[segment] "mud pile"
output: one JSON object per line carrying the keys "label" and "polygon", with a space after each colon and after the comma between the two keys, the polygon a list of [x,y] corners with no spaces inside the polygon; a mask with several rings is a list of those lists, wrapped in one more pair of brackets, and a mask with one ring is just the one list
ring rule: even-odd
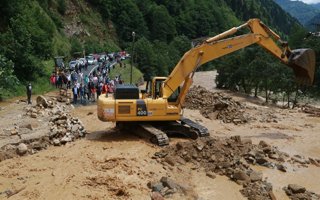
{"label": "mud pile", "polygon": [[190,109],[199,109],[202,115],[207,118],[212,119],[219,119],[226,123],[230,123],[239,124],[248,122],[249,117],[245,115],[245,106],[229,97],[217,92],[213,93],[200,86],[197,86],[190,89],[186,97],[185,106]]}
{"label": "mud pile", "polygon": [[234,136],[230,138],[214,138],[210,137],[206,138],[201,138],[195,141],[191,141],[182,143],[178,143],[174,146],[165,147],[162,151],[156,153],[154,157],[159,162],[165,165],[176,166],[190,164],[192,169],[204,168],[208,177],[215,177],[215,174],[227,176],[228,177],[239,184],[243,185],[242,194],[249,199],[273,199],[272,185],[262,178],[262,173],[253,170],[250,165],[255,164],[271,168],[274,168],[286,172],[285,162],[292,160],[287,154],[279,151],[275,148],[262,141],[257,145],[252,144],[251,140],[247,139],[241,139],[240,136]]}
{"label": "mud pile", "polygon": [[26,106],[24,109],[26,117],[35,118],[37,122],[17,124],[13,128],[7,131],[12,135],[17,136],[17,139],[6,145],[0,148],[0,161],[11,158],[35,153],[44,149],[51,145],[58,146],[75,140],[85,136],[87,133],[82,123],[79,119],[73,117],[69,114],[70,108],[67,106],[59,103],[56,98],[51,98],[48,100],[42,96],[38,96],[36,105],[32,106]]}

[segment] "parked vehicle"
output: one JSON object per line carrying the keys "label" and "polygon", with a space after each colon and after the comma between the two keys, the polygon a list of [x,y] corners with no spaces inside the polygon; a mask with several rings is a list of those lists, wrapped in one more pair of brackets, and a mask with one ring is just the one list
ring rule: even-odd
{"label": "parked vehicle", "polygon": [[75,68],[78,63],[77,61],[73,60],[74,61],[70,61],[69,64],[69,69],[71,70],[75,70]]}
{"label": "parked vehicle", "polygon": [[91,55],[87,56],[86,57],[86,58],[88,65],[92,65],[96,63],[96,62],[95,58]]}

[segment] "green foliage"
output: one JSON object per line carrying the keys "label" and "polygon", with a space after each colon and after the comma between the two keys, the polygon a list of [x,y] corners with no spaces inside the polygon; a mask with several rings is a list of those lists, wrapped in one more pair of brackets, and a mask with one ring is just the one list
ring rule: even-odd
{"label": "green foliage", "polygon": [[289,44],[292,49],[295,48],[301,48],[304,47],[300,45],[303,45],[304,38],[306,37],[307,33],[307,31],[303,28],[299,26],[295,25],[296,26],[293,26],[291,30],[291,34],[289,36]]}
{"label": "green foliage", "polygon": [[[120,68],[119,65],[116,65],[116,67],[114,69],[110,70],[110,75],[109,75],[111,79],[115,78],[115,77],[120,75],[122,80],[125,82],[123,83],[130,83],[130,78],[131,72],[130,70],[131,64],[129,64],[126,60],[125,62],[125,67]],[[143,74],[134,66],[133,65],[132,74],[132,82],[133,84],[140,83],[143,79]]]}
{"label": "green foliage", "polygon": [[151,35],[152,39],[158,40],[162,41],[167,42],[171,41],[174,37],[176,33],[175,24],[174,20],[169,14],[167,9],[162,5],[159,6],[155,5],[151,7],[150,12],[150,16],[149,20],[152,22],[149,25],[151,31]]}
{"label": "green foliage", "polygon": [[104,50],[102,44],[99,44],[101,43],[97,40],[93,39],[89,39],[85,41],[84,46],[86,52],[89,53],[94,53],[103,52]]}
{"label": "green foliage", "polygon": [[297,91],[298,87],[294,81],[294,77],[292,69],[290,69],[285,65],[281,64],[278,60],[257,46],[258,47],[250,47],[223,58],[223,65],[221,62],[217,67],[218,75],[216,79],[217,88],[224,88],[234,90],[240,90],[248,94],[254,94],[255,97],[259,93],[263,92],[267,102],[268,102],[272,93],[276,98],[278,93],[279,94],[285,93],[289,100],[291,95]]}
{"label": "green foliage", "polygon": [[83,48],[80,42],[77,38],[73,37],[73,39],[72,37],[70,41],[71,47],[71,52],[70,52],[71,54],[75,52],[82,52],[83,50]]}
{"label": "green foliage", "polygon": [[151,80],[152,77],[156,75],[156,68],[154,64],[155,64],[156,60],[156,55],[153,49],[152,43],[149,41],[144,37],[142,37],[135,43],[134,50],[134,55],[135,61],[137,64],[138,68],[144,75],[145,80]]}
{"label": "green foliage", "polygon": [[18,79],[17,78],[14,74],[14,67],[12,61],[7,60],[4,56],[0,54],[0,100],[10,95],[15,89],[15,88],[19,83]]}
{"label": "green foliage", "polygon": [[58,0],[58,8],[57,9],[60,14],[63,15],[65,14],[67,7],[66,9],[66,4],[65,0]]}

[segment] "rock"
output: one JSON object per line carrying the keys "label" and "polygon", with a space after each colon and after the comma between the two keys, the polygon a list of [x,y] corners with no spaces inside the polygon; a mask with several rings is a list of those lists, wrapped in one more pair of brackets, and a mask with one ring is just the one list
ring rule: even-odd
{"label": "rock", "polygon": [[264,141],[262,139],[259,143],[259,146],[264,147],[262,148],[269,147],[271,146]]}
{"label": "rock", "polygon": [[216,177],[216,175],[212,172],[208,171],[210,172],[206,172],[206,176],[211,177],[209,178],[215,179]]}
{"label": "rock", "polygon": [[262,179],[263,177],[261,172],[251,171],[253,172],[251,172],[249,177],[250,177],[251,182],[262,181]]}
{"label": "rock", "polygon": [[315,160],[317,159],[309,158],[310,163],[318,167],[320,167],[320,163],[319,163]]}
{"label": "rock", "polygon": [[210,162],[214,162],[216,160],[216,156],[215,155],[211,155],[210,160]]}
{"label": "rock", "polygon": [[243,144],[252,144],[252,140],[247,138],[245,139],[243,139],[241,140]]}
{"label": "rock", "polygon": [[242,181],[248,182],[250,181],[250,177],[243,171],[238,170],[234,172],[233,177],[234,179]]}
{"label": "rock", "polygon": [[268,154],[269,158],[277,160],[278,158],[279,160],[279,155],[277,154]]}
{"label": "rock", "polygon": [[288,189],[292,191],[292,193],[296,194],[299,193],[304,193],[306,190],[306,188],[295,184],[289,184],[288,187]]}
{"label": "rock", "polygon": [[26,123],[28,124],[23,124],[18,127],[21,128],[26,128],[32,130],[33,130],[38,127],[38,124],[36,123]]}
{"label": "rock", "polygon": [[264,153],[268,153],[272,152],[272,148],[269,146],[270,147],[266,147],[262,148],[262,149]]}
{"label": "rock", "polygon": [[172,166],[174,166],[176,162],[174,158],[170,156],[167,156],[164,161],[171,165]]}
{"label": "rock", "polygon": [[90,112],[87,113],[87,115],[92,115],[94,113],[90,111]]}
{"label": "rock", "polygon": [[199,141],[196,142],[195,147],[197,150],[202,151],[205,146],[205,143],[199,140]]}
{"label": "rock", "polygon": [[76,131],[80,130],[81,126],[77,124],[78,125],[73,125],[71,129],[72,132],[78,132]]}
{"label": "rock", "polygon": [[16,129],[14,129],[10,131],[10,134],[13,135],[17,135],[18,134],[18,130]]}
{"label": "rock", "polygon": [[33,149],[38,150],[38,151],[46,148],[46,145],[43,143],[38,142],[34,142],[30,144],[32,148]]}
{"label": "rock", "polygon": [[160,192],[164,187],[162,183],[160,181],[159,183],[152,185],[151,189],[152,189],[153,192]]}
{"label": "rock", "polygon": [[37,97],[36,100],[38,106],[42,105],[45,109],[46,108],[48,107],[48,102],[46,98],[43,96],[41,95]]}
{"label": "rock", "polygon": [[31,116],[33,118],[37,118],[37,113],[33,113],[35,112],[31,113],[30,117]]}
{"label": "rock", "polygon": [[59,139],[54,139],[53,141],[53,145],[56,146],[60,146],[60,142]]}
{"label": "rock", "polygon": [[53,127],[51,131],[50,131],[48,135],[50,136],[48,137],[53,137],[57,135],[58,134],[58,130],[57,127]]}
{"label": "rock", "polygon": [[184,144],[182,142],[178,142],[176,145],[177,150],[181,150],[184,149]]}
{"label": "rock", "polygon": [[167,177],[162,177],[160,181],[162,182],[163,186],[168,187],[170,189],[175,189],[180,188],[178,184],[176,183],[171,179]]}
{"label": "rock", "polygon": [[241,143],[241,137],[238,135],[234,136],[231,136],[231,140],[232,138],[235,142],[240,143]]}
{"label": "rock", "polygon": [[283,172],[287,172],[287,169],[284,165],[280,164],[276,164],[277,169]]}
{"label": "rock", "polygon": [[152,192],[151,195],[151,200],[164,200],[164,197],[158,192]]}
{"label": "rock", "polygon": [[20,155],[25,155],[23,154],[27,153],[28,149],[27,145],[23,143],[20,143],[17,148],[17,153]]}
{"label": "rock", "polygon": [[306,164],[306,160],[305,160],[300,156],[299,156],[296,155],[292,157],[291,160],[294,160],[292,161],[296,162],[300,164]]}
{"label": "rock", "polygon": [[263,165],[269,162],[268,161],[265,157],[264,154],[263,154],[257,153],[259,154],[256,154],[255,160],[256,158],[256,163],[260,164],[258,165]]}
{"label": "rock", "polygon": [[73,140],[69,137],[67,136],[64,136],[60,141],[61,144],[64,144],[68,142],[71,142]]}
{"label": "rock", "polygon": [[59,119],[61,120],[57,120],[55,123],[55,124],[60,125],[66,124],[68,122],[64,119]]}

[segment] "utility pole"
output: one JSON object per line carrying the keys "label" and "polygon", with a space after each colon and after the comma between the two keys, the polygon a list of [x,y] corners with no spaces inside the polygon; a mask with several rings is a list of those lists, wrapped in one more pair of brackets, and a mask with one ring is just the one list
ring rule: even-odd
{"label": "utility pole", "polygon": [[131,59],[131,63],[130,76],[130,84],[132,84],[132,71],[133,65],[134,53],[134,49],[135,37],[135,33],[133,30],[132,35],[133,40],[132,45]]}

